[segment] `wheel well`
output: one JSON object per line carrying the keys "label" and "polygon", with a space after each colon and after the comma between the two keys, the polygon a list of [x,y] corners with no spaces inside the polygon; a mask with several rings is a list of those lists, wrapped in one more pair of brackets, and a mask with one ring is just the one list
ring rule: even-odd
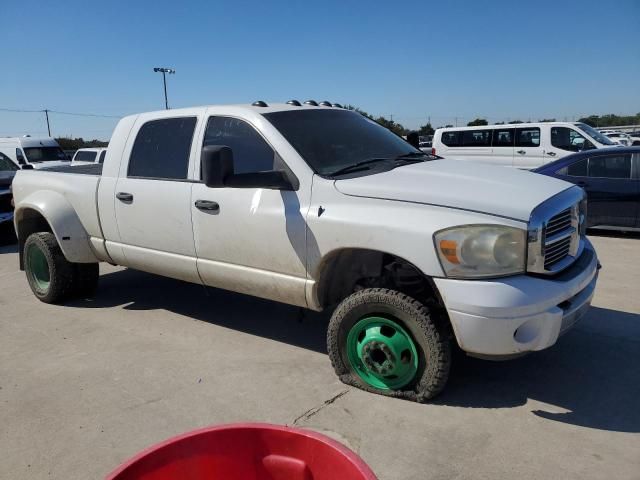
{"label": "wheel well", "polygon": [[402,292],[426,304],[444,308],[442,300],[432,279],[424,274],[411,263],[400,257],[390,254],[378,251],[366,249],[343,249],[331,254],[322,262],[321,269],[322,273],[318,282],[317,297],[321,307],[325,308],[336,304],[353,292],[366,288],[388,288]]}
{"label": "wheel well", "polygon": [[33,209],[26,209],[20,212],[20,218],[17,224],[17,233],[19,245],[19,265],[21,270],[24,270],[23,248],[27,238],[32,234],[38,232],[53,232],[49,224],[43,215],[39,212]]}

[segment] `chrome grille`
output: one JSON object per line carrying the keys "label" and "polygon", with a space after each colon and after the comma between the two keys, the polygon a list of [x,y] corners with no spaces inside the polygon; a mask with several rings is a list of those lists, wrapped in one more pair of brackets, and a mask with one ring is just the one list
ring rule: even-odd
{"label": "chrome grille", "polygon": [[547,222],[546,229],[546,236],[549,237],[554,235],[558,233],[571,227],[571,207],[554,216]]}
{"label": "chrome grille", "polygon": [[584,197],[584,192],[578,188],[571,188],[553,197],[534,209],[529,223],[528,238],[528,251],[527,268],[529,272],[551,275],[559,272],[571,265],[582,252],[583,244],[581,237],[581,219],[580,204]]}
{"label": "chrome grille", "polygon": [[552,266],[567,256],[569,253],[571,245],[571,235],[562,239],[551,244],[545,244],[545,258],[544,265],[547,270]]}

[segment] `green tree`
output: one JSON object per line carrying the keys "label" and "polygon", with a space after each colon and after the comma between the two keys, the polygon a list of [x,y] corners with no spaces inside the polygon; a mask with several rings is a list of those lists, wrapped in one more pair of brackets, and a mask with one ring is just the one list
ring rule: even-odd
{"label": "green tree", "polygon": [[481,126],[488,125],[488,121],[486,119],[480,118],[476,118],[476,119],[468,123],[467,126]]}
{"label": "green tree", "polygon": [[60,146],[64,150],[76,150],[80,148],[91,148],[106,147],[109,143],[95,139],[91,140],[85,140],[81,137],[76,138],[60,137],[55,139]]}
{"label": "green tree", "polygon": [[418,134],[422,136],[428,136],[433,135],[435,131],[431,124],[432,123],[427,123],[427,124],[420,127],[418,131]]}
{"label": "green tree", "polygon": [[556,122],[556,119],[554,118],[548,118],[543,119],[537,121],[539,122]]}

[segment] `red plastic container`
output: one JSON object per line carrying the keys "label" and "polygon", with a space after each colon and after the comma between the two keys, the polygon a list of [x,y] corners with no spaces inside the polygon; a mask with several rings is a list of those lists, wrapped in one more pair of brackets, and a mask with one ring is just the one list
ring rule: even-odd
{"label": "red plastic container", "polygon": [[374,473],[354,452],[336,441],[312,431],[267,424],[252,424],[248,423],[217,426],[194,431],[167,440],[147,449],[123,464],[108,476],[106,480],[376,480]]}

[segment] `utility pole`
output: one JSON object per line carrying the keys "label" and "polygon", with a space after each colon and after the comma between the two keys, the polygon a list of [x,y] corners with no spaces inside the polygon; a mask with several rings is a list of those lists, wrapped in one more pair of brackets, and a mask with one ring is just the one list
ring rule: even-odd
{"label": "utility pole", "polygon": [[50,110],[46,109],[44,111],[46,118],[48,132],[48,136],[51,137],[50,125],[49,121],[48,112]]}
{"label": "utility pole", "polygon": [[174,74],[176,73],[175,69],[163,67],[156,67],[155,69],[154,67],[154,72],[161,72],[163,76],[164,93],[165,103],[165,109],[169,109],[168,106],[167,92],[166,79],[166,74]]}

